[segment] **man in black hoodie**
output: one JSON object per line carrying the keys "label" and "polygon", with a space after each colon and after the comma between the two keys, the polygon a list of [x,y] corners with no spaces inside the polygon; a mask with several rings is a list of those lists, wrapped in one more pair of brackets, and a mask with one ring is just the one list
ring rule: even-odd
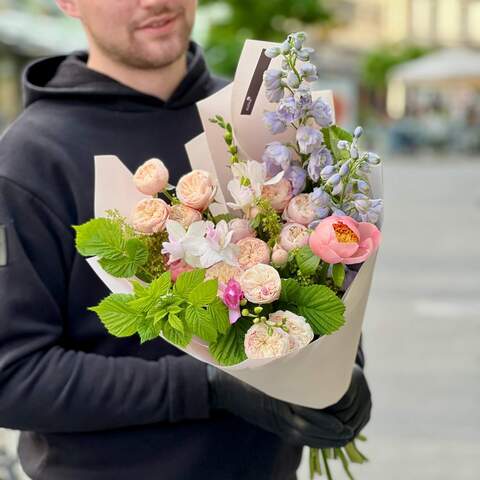
{"label": "man in black hoodie", "polygon": [[66,13],[82,20],[89,42],[89,52],[42,60],[31,65],[24,74],[25,111],[0,140],[0,426],[22,430],[19,445],[19,457],[27,474],[34,480],[190,480],[293,480],[303,445],[322,447],[342,446],[354,437],[368,421],[371,406],[369,390],[362,372],[363,360],[360,349],[349,392],[335,406],[323,411],[298,407],[273,399],[185,355],[161,339],[141,345],[136,337],[121,339],[109,336],[94,313],[85,310],[110,293],[75,249],[73,226],[93,217],[94,172],[93,157],[97,154],[117,154],[132,172],[149,157],[160,157],[170,169],[172,184],[190,169],[183,145],[202,131],[195,104],[226,84],[209,74],[198,46],[189,41],[197,1],[193,0],[56,0]]}

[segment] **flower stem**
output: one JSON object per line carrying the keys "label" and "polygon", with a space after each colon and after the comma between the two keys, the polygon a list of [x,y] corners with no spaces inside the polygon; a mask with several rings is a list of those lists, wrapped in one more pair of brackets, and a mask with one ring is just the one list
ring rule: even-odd
{"label": "flower stem", "polygon": [[327,452],[323,449],[321,451],[323,460],[324,462],[325,469],[327,480],[333,480],[333,479],[328,462]]}

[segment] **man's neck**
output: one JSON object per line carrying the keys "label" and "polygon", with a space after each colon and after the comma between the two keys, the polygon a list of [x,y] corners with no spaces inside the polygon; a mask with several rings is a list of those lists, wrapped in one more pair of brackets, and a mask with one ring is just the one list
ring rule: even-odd
{"label": "man's neck", "polygon": [[108,76],[129,87],[145,94],[153,96],[165,101],[169,99],[187,73],[187,53],[171,64],[162,68],[149,70],[143,69],[138,69],[115,61],[101,54],[93,48],[90,51],[87,67]]}

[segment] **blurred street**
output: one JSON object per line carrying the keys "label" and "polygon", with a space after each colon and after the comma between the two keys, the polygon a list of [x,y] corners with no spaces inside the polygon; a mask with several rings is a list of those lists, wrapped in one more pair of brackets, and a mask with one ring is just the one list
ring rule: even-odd
{"label": "blurred street", "polygon": [[[364,332],[368,375],[374,398],[373,418],[365,432],[369,440],[363,450],[372,462],[352,469],[357,480],[478,480],[480,468],[480,384],[479,380],[480,364],[480,158],[465,160],[453,157],[449,162],[413,157],[402,162],[385,161],[386,218],[384,228],[384,240],[371,293]],[[298,480],[308,479],[304,465]],[[336,467],[335,477],[342,480],[345,476]]]}

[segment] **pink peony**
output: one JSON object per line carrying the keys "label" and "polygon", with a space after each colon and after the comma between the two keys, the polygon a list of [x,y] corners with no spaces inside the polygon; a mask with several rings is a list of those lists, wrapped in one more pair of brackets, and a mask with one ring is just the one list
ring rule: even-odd
{"label": "pink peony", "polygon": [[289,347],[288,352],[300,349],[309,344],[314,339],[314,334],[310,324],[306,321],[304,317],[295,314],[289,311],[283,311],[279,310],[269,315],[269,321],[280,325],[283,323],[287,327],[289,336]]}
{"label": "pink peony", "polygon": [[133,213],[133,226],[136,231],[147,234],[153,234],[164,230],[166,221],[167,221],[170,210],[170,208],[163,200],[155,198],[148,198],[140,201],[136,206]]}
{"label": "pink peony", "polygon": [[227,284],[230,279],[238,279],[243,272],[239,267],[233,266],[226,263],[222,261],[214,265],[207,269],[205,277],[206,280],[217,279],[219,282],[219,284]]}
{"label": "pink peony", "polygon": [[193,223],[202,220],[202,215],[199,211],[185,205],[181,204],[176,204],[171,206],[169,217],[170,220],[176,221],[182,225],[186,230]]}
{"label": "pink peony", "polygon": [[171,263],[168,267],[168,269],[171,273],[171,277],[173,282],[175,282],[180,274],[194,270],[193,269],[193,268],[182,260],[178,260]]}
{"label": "pink peony", "polygon": [[360,263],[365,261],[369,256],[377,250],[381,240],[381,233],[375,225],[364,222],[360,223],[348,216],[330,216],[320,222],[311,236],[309,243],[313,253],[326,262],[332,264],[342,263],[347,265]]}
{"label": "pink peony", "polygon": [[283,330],[279,328],[273,328],[273,331],[269,332],[267,326],[262,323],[251,325],[245,336],[244,343],[245,352],[248,359],[256,359],[277,358],[283,356],[288,353],[289,347],[289,335]]}
{"label": "pink peony", "polygon": [[193,171],[183,176],[179,181],[176,188],[176,194],[181,203],[187,206],[200,211],[206,210],[213,201],[216,191],[216,184],[210,173],[202,170],[193,170]]}
{"label": "pink peony", "polygon": [[169,177],[169,173],[162,161],[156,158],[149,159],[137,169],[133,178],[135,185],[139,191],[147,195],[155,195],[164,190],[168,183]]}
{"label": "pink peony", "polygon": [[236,243],[240,250],[239,252],[238,261],[242,269],[247,269],[253,266],[261,263],[267,265],[270,261],[270,249],[266,242],[260,239],[254,238],[245,238]]}
{"label": "pink peony", "polygon": [[228,307],[229,311],[229,319],[231,324],[235,323],[241,316],[240,307],[240,302],[244,297],[243,292],[239,283],[235,279],[230,279],[227,284],[221,284],[219,290],[220,295],[224,304]]}
{"label": "pink peony", "polygon": [[236,218],[231,220],[228,224],[229,230],[234,232],[231,240],[234,244],[245,238],[255,237],[256,233],[254,229],[250,226],[250,222],[246,219]]}
{"label": "pink peony", "polygon": [[315,212],[309,194],[300,194],[291,199],[283,215],[283,219],[290,223],[296,223],[301,224],[307,226],[314,220],[315,216]]}
{"label": "pink peony", "polygon": [[280,267],[284,266],[288,261],[288,252],[281,247],[277,244],[276,244],[273,249],[272,256],[271,260],[274,265]]}
{"label": "pink peony", "polygon": [[282,229],[280,236],[280,246],[288,252],[295,248],[299,248],[304,246],[308,244],[310,233],[308,229],[303,225],[296,223],[287,223]]}
{"label": "pink peony", "polygon": [[261,196],[269,201],[273,209],[279,213],[283,212],[292,197],[292,186],[290,182],[285,179],[281,179],[280,181],[274,184],[270,185],[263,185],[262,192]]}
{"label": "pink peony", "polygon": [[281,281],[280,276],[276,269],[269,265],[262,264],[260,263],[250,268],[243,273],[239,280],[242,289],[247,300],[253,303],[260,304],[264,304],[271,303],[279,299],[281,290]]}

